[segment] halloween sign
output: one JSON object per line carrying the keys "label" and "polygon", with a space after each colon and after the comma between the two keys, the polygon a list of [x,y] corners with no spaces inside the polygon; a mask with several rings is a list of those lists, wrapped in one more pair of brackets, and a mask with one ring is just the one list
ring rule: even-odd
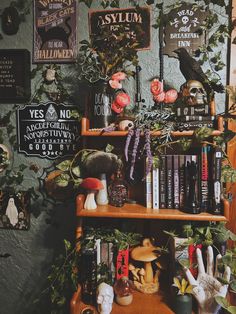
{"label": "halloween sign", "polygon": [[30,54],[28,50],[22,49],[1,49],[0,52],[0,102],[5,103],[11,103],[13,102],[18,103],[22,103],[29,100],[30,94]]}
{"label": "halloween sign", "polygon": [[112,33],[115,41],[116,39],[116,32],[119,31],[123,32],[127,35],[130,40],[130,44],[137,44],[137,49],[150,49],[150,7],[138,7],[136,8],[119,9],[96,11],[90,11],[89,14],[90,31],[90,35],[94,41],[96,47],[104,47],[106,44],[106,38],[101,40],[102,34],[104,34],[104,31],[108,31]]}
{"label": "halloween sign", "polygon": [[76,0],[59,0],[55,1],[45,0],[34,0],[34,52],[33,61],[36,63],[43,62],[41,63],[57,62],[66,63],[75,61],[77,48],[76,9]]}
{"label": "halloween sign", "polygon": [[20,192],[13,194],[6,191],[0,191],[0,228],[11,229],[28,230],[30,225],[30,215],[29,211],[30,203],[30,197],[29,193],[25,192]]}
{"label": "halloween sign", "polygon": [[18,109],[17,115],[18,129],[18,136],[19,152],[23,152],[28,156],[36,156],[51,159],[55,159],[59,157],[72,155],[77,151],[80,133],[79,130],[79,124],[78,119],[73,117],[73,112],[77,108],[74,106],[61,104],[57,104],[53,102],[48,102],[37,105],[28,105],[23,108]]}
{"label": "halloween sign", "polygon": [[206,17],[206,13],[192,4],[185,3],[181,7],[171,10],[168,16],[166,24],[164,28],[164,54],[171,56],[177,56],[173,51],[179,48],[185,48],[189,54],[193,54],[194,51],[198,49],[201,45],[205,44],[205,34],[201,31],[201,27],[204,22]]}

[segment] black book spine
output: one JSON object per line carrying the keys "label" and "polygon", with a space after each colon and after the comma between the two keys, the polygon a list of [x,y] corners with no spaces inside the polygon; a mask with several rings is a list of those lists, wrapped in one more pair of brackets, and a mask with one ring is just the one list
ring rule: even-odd
{"label": "black book spine", "polygon": [[179,209],[180,207],[180,192],[179,187],[180,189],[179,178],[179,156],[177,155],[173,155],[173,191],[174,207],[175,209]]}
{"label": "black book spine", "polygon": [[185,191],[185,157],[184,155],[180,155],[179,158],[179,183],[180,197],[179,195],[180,203],[180,208],[182,209],[184,207]]}
{"label": "black book spine", "polygon": [[215,116],[199,116],[189,115],[185,115],[179,118],[180,121],[188,121],[186,122],[191,121],[215,121]]}
{"label": "black book spine", "polygon": [[202,147],[201,152],[201,170],[200,191],[200,203],[201,211],[207,211],[209,207],[209,176],[208,157],[208,150],[209,152],[208,146],[204,144]]}
{"label": "black book spine", "polygon": [[159,177],[160,193],[159,197],[160,207],[160,208],[165,209],[167,207],[166,204],[166,169],[166,156],[162,154],[161,159],[160,173]]}
{"label": "black book spine", "polygon": [[182,128],[180,129],[187,130],[193,130],[197,128],[205,127],[212,128],[214,127],[214,122],[216,121],[211,121],[211,120],[209,121],[192,121],[180,122],[179,121],[178,126]]}
{"label": "black book spine", "polygon": [[173,166],[172,155],[167,155],[166,158],[167,170],[166,174],[167,178],[167,208],[172,209],[173,207]]}
{"label": "black book spine", "polygon": [[222,155],[222,151],[220,147],[215,147],[213,153],[213,197],[212,210],[213,214],[221,214],[221,167]]}
{"label": "black book spine", "polygon": [[187,209],[188,207],[189,196],[190,190],[190,178],[189,167],[191,163],[191,157],[192,156],[188,155],[183,156],[185,157],[184,164],[185,162],[184,171],[184,183],[185,187],[184,204],[184,209]]}

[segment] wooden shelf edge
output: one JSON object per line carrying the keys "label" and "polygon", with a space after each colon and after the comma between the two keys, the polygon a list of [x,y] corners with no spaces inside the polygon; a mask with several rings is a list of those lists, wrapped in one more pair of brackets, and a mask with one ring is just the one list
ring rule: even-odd
{"label": "wooden shelf edge", "polygon": [[[83,136],[94,137],[98,136],[117,137],[122,136],[120,137],[127,136],[128,132],[129,131],[120,131],[104,132],[100,129],[96,129],[92,130],[89,129],[89,122],[88,118],[83,117],[81,123],[81,135]],[[218,129],[214,130],[212,134],[212,136],[219,136],[223,131],[223,117],[219,117],[217,123],[217,125]],[[192,130],[188,131],[179,131],[171,132],[172,137],[188,136],[192,136],[194,132],[195,131]],[[152,133],[151,131],[151,136],[159,136],[161,135],[161,131],[153,131]]]}
{"label": "wooden shelf edge", "polygon": [[83,209],[83,201],[79,195],[76,202],[77,204],[76,213],[77,217],[85,217],[108,218],[115,218],[138,219],[149,219],[172,220],[180,220],[203,221],[227,221],[229,216],[229,202],[224,199],[224,215],[214,215],[209,213],[191,214],[175,209],[158,209],[160,210],[149,209],[141,205],[137,204],[126,204],[122,207],[115,207],[110,205],[98,206],[98,208],[94,210],[89,210]]}

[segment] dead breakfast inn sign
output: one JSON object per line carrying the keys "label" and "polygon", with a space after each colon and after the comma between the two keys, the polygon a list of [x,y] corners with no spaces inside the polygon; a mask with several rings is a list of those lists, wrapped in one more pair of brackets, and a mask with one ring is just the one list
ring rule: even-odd
{"label": "dead breakfast inn sign", "polygon": [[202,45],[205,44],[205,36],[204,32],[200,32],[201,27],[204,23],[207,14],[198,7],[196,5],[184,3],[181,7],[176,8],[170,11],[168,15],[167,22],[164,28],[164,40],[165,44],[164,49],[164,54],[176,57],[176,55],[173,51],[179,48],[185,48],[191,55],[196,50]]}
{"label": "dead breakfast inn sign", "polygon": [[76,0],[59,0],[55,1],[47,0],[34,0],[34,54],[33,61],[36,63],[62,62],[60,63],[74,62],[76,58],[77,45],[76,14]]}
{"label": "dead breakfast inn sign", "polygon": [[18,129],[18,138],[19,152],[23,152],[28,156],[36,156],[51,159],[55,159],[59,157],[72,155],[77,151],[80,133],[79,130],[79,124],[78,119],[74,118],[72,114],[72,111],[76,110],[76,107],[71,105],[57,104],[53,102],[49,102],[36,105],[28,105],[23,108],[18,109],[17,115]]}
{"label": "dead breakfast inn sign", "polygon": [[104,31],[110,31],[115,41],[116,37],[116,32],[120,30],[125,32],[130,41],[131,44],[136,43],[138,50],[146,49],[150,49],[150,7],[138,7],[136,8],[127,8],[107,10],[101,10],[95,11],[91,10],[89,13],[90,34],[95,41],[96,45],[103,47],[107,44],[105,39],[98,42],[97,38],[101,37]]}

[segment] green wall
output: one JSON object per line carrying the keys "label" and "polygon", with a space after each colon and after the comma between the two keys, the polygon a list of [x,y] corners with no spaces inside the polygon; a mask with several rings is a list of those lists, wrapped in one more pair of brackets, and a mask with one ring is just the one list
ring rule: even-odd
{"label": "green wall", "polygon": [[[29,231],[0,230],[0,254],[8,253],[12,256],[8,258],[0,258],[0,314],[13,314],[36,313],[36,309],[32,310],[32,303],[39,295],[45,284],[47,273],[50,267],[53,257],[62,246],[62,239],[66,238],[70,240],[74,238],[74,229],[75,225],[74,212],[74,204],[73,199],[60,205],[50,207],[53,213],[52,224],[46,223],[49,216],[45,209],[39,201],[32,204],[31,227]],[[146,104],[152,104],[152,98],[150,94],[150,79],[159,75],[158,44],[158,31],[152,28],[151,31],[151,50],[139,52],[140,64],[142,68],[141,77],[142,96],[146,99]],[[3,34],[3,38],[0,42],[0,49],[12,48],[10,49],[23,48],[32,51],[33,41],[33,25],[32,6],[29,15],[26,15],[26,21],[20,25],[19,32],[13,36],[8,36]],[[184,79],[179,70],[177,59],[171,58],[164,56],[164,76],[167,82],[178,90]],[[78,41],[88,38],[88,9],[82,2],[78,7]],[[14,151],[14,157],[15,163],[26,163],[24,164],[36,163],[40,167],[39,174],[43,172],[44,168],[49,167],[52,163],[52,161],[45,159],[27,157],[22,154],[18,154]],[[38,188],[38,182],[37,177],[28,172],[25,186]],[[135,89],[135,83],[131,78],[126,86],[133,100]],[[217,95],[217,107],[218,111],[223,111],[224,107],[224,94],[219,97]],[[69,74],[72,79],[77,75],[69,66],[63,64],[63,70],[65,74]],[[13,108],[13,104],[0,104],[1,115]],[[0,9],[3,9],[9,5],[9,0],[1,0],[0,5]],[[223,84],[225,84],[226,70],[220,72]],[[42,309],[38,308],[38,312],[43,314],[48,312],[47,305]],[[32,81],[32,94],[38,78]],[[76,104],[80,105],[80,96],[74,100]],[[99,1],[94,1],[95,5],[91,8],[102,8],[97,5]],[[222,49],[226,57],[226,45]],[[122,1],[125,7],[129,1]],[[15,124],[15,117],[13,114],[12,123]],[[154,10],[151,16],[156,16]],[[6,137],[6,144],[9,142]],[[140,0],[140,4],[144,3]]]}

